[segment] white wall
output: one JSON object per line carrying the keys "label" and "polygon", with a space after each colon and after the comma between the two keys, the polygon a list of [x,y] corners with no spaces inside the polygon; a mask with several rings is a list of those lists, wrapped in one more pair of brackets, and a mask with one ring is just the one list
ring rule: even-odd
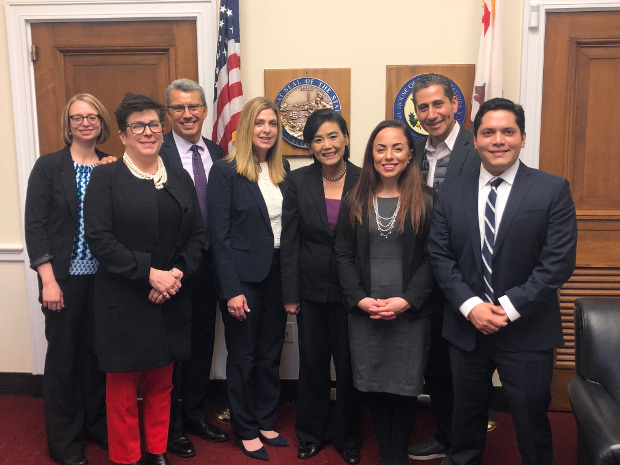
{"label": "white wall", "polygon": [[[316,0],[310,3],[287,0],[241,0],[242,78],[245,98],[249,99],[264,94],[263,70],[267,68],[351,67],[351,139],[352,161],[359,163],[368,134],[385,116],[385,66],[399,64],[446,64],[476,63],[480,30],[481,0],[438,0],[431,2],[396,0],[385,2],[366,0]],[[0,261],[0,372],[33,372],[26,292],[24,263]],[[0,114],[0,138],[3,142],[0,154],[0,171],[3,180],[0,184],[0,248],[23,247],[23,229],[21,225],[14,130],[6,31],[0,35],[0,101],[5,106]],[[523,0],[505,0],[504,5],[504,88],[506,97],[519,101]],[[297,366],[293,347],[286,345],[281,375],[286,378],[295,377]],[[216,363],[216,375],[223,372],[223,355],[220,350]],[[295,159],[293,167],[308,163],[308,159]],[[5,8],[0,9],[0,24],[5,25]],[[0,253],[0,260],[10,255]],[[7,0],[0,0],[3,8]]]}

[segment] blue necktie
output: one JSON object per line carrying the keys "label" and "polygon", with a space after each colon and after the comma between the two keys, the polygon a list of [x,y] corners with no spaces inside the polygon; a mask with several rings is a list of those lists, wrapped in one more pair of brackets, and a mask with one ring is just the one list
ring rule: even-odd
{"label": "blue necktie", "polygon": [[[194,177],[194,182],[196,190],[204,224],[207,226],[207,203],[206,199],[207,187],[207,178],[205,169],[199,151],[199,147],[196,145],[192,145],[190,149],[193,153],[192,158],[192,166]],[[208,239],[205,245],[205,248],[209,248]]]}
{"label": "blue necktie", "polygon": [[486,300],[491,303],[495,303],[494,291],[492,285],[492,273],[493,251],[495,239],[495,207],[497,196],[497,188],[502,182],[503,178],[495,178],[490,181],[491,188],[486,202],[485,213],[485,227],[484,240],[482,250],[483,268],[483,272],[485,295]]}

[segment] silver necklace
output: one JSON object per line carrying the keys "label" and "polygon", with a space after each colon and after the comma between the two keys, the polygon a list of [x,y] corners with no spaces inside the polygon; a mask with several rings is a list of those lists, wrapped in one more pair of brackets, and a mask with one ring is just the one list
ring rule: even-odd
{"label": "silver necklace", "polygon": [[138,168],[130,157],[125,152],[122,159],[126,165],[131,173],[135,176],[140,179],[153,180],[156,190],[161,190],[164,186],[167,181],[167,172],[163,162],[162,158],[158,156],[158,167],[156,173],[152,175],[144,172]]}
{"label": "silver necklace", "polygon": [[383,217],[379,215],[377,196],[375,195],[373,199],[373,204],[377,225],[378,232],[379,232],[381,237],[387,238],[391,233],[394,227],[399,210],[400,206],[400,197],[398,197],[398,201],[395,209],[393,213],[390,217]]}
{"label": "silver necklace", "polygon": [[346,163],[343,170],[338,176],[337,176],[333,178],[329,177],[326,175],[325,174],[321,166],[321,168],[320,168],[322,176],[327,180],[333,182],[340,180],[346,173],[347,169]]}

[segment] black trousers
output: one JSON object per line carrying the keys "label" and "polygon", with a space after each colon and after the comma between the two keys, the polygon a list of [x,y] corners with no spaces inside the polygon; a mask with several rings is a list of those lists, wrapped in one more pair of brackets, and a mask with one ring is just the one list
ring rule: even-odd
{"label": "black trousers", "polygon": [[[348,337],[348,312],[340,303],[330,302],[324,303],[302,300],[297,318],[299,342],[299,374],[297,396],[296,423],[296,434],[300,444],[323,444],[331,439],[337,450],[341,451],[358,448],[360,437],[360,410],[359,395],[353,384],[351,358]],[[330,429],[330,396],[331,380],[330,361],[333,356],[336,373],[336,388],[337,394],[333,422]]]}
{"label": "black trousers", "polygon": [[50,456],[56,460],[69,458],[83,452],[82,444],[85,435],[99,441],[107,440],[107,429],[105,413],[105,374],[99,370],[94,348],[94,315],[93,300],[94,276],[71,276],[58,282],[63,294],[65,307],[59,312],[42,308],[45,318],[45,332],[48,345],[44,370],[44,383],[43,394],[48,444]]}
{"label": "black trousers", "polygon": [[488,417],[488,410],[492,389],[492,375],[496,368],[512,415],[523,465],[554,465],[551,429],[547,414],[551,398],[550,388],[553,370],[553,350],[511,352],[502,350],[495,345],[492,338],[480,334],[473,352],[467,352],[451,344],[450,353],[452,364],[455,400],[450,455],[452,465],[480,465],[485,442]]}
{"label": "black trousers", "polygon": [[220,303],[225,329],[225,337],[228,353],[226,366],[232,431],[241,439],[257,439],[259,430],[272,430],[274,426],[280,394],[279,368],[287,318],[282,301],[279,250],[275,250],[268,276],[263,281],[256,283],[241,282],[241,286],[250,310],[246,320],[239,321],[229,315],[225,300]]}
{"label": "black trousers", "polygon": [[[431,407],[438,430],[435,436],[437,441],[449,449],[451,444],[450,434],[451,430],[453,405],[454,401],[453,393],[452,372],[450,362],[449,342],[442,337],[443,312],[439,312],[431,318],[431,333],[429,353],[424,377],[427,391],[431,398]],[[443,296],[440,296],[443,303]]]}
{"label": "black trousers", "polygon": [[171,405],[169,433],[173,435],[183,433],[183,423],[189,420],[194,422],[203,421],[206,417],[209,403],[208,388],[211,370],[214,346],[215,332],[215,319],[217,303],[217,296],[215,272],[211,251],[204,251],[202,261],[192,278],[191,283],[192,316],[191,325],[191,355],[189,359],[174,365],[172,400]]}

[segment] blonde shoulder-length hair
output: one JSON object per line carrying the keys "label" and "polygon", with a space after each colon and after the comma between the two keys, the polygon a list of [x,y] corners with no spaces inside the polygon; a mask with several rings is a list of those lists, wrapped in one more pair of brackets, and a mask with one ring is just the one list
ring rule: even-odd
{"label": "blonde shoulder-length hair", "polygon": [[272,147],[267,151],[267,158],[270,180],[275,184],[281,183],[284,179],[286,175],[284,167],[281,149],[282,141],[282,129],[280,113],[276,105],[271,101],[263,97],[258,97],[247,102],[242,111],[239,121],[234,146],[230,154],[226,157],[228,161],[236,163],[236,172],[253,182],[257,182],[259,177],[260,169],[258,161],[256,157],[253,153],[253,147],[252,143],[255,120],[260,112],[267,109],[273,110],[277,118],[277,134],[276,141]]}
{"label": "blonde shoulder-length hair", "polygon": [[101,131],[97,139],[96,144],[101,144],[108,140],[110,135],[111,119],[108,112],[102,103],[97,98],[90,94],[86,93],[81,93],[73,96],[67,103],[63,111],[61,118],[61,134],[63,141],[66,145],[72,145],[72,136],[70,128],[71,123],[69,117],[69,111],[72,104],[79,100],[89,104],[96,112],[100,119]]}

